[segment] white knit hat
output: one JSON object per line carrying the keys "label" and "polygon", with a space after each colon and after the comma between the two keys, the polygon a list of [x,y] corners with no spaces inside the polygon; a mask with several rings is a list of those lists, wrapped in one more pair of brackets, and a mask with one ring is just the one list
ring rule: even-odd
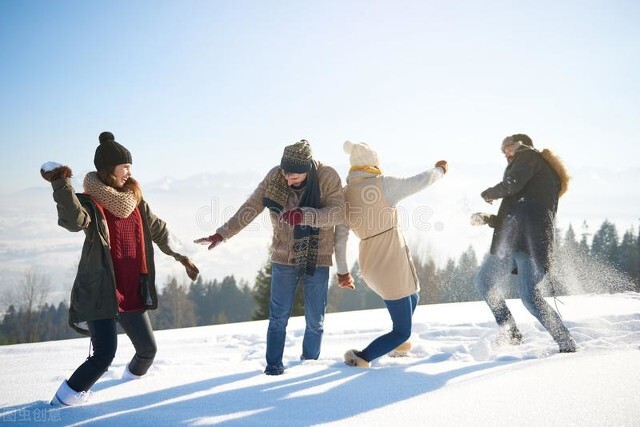
{"label": "white knit hat", "polygon": [[350,155],[350,162],[351,166],[380,166],[379,158],[377,152],[365,143],[353,143],[350,141],[345,141],[343,147],[345,152]]}

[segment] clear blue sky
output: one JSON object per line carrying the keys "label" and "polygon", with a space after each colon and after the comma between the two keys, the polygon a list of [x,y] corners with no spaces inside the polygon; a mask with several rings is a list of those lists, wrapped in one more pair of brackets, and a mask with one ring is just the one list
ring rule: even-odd
{"label": "clear blue sky", "polygon": [[137,1],[0,0],[0,194],[44,184],[38,174],[39,165],[50,159],[69,164],[78,174],[90,171],[98,133],[109,129],[134,155],[134,174],[143,182],[167,176],[183,177],[202,172],[242,170],[265,171],[279,160],[283,147],[303,137],[310,140],[317,158],[342,168],[348,162],[341,148],[345,138],[374,144],[386,163],[411,165],[446,158],[453,164],[502,162],[498,144],[506,134],[528,132],[538,146],[554,148],[574,167],[595,166],[612,169],[639,167],[640,150],[640,2],[634,0],[568,1],[270,1],[266,0],[190,1]]}

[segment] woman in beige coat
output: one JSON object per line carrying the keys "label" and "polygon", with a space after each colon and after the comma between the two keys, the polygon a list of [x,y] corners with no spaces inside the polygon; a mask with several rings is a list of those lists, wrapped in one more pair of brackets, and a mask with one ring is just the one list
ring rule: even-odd
{"label": "woman in beige coat", "polygon": [[361,351],[353,349],[346,352],[343,358],[348,366],[369,367],[371,361],[395,349],[403,353],[410,349],[409,339],[411,334],[412,316],[419,299],[419,284],[411,257],[399,226],[396,205],[399,201],[427,187],[442,177],[447,171],[447,161],[436,162],[435,167],[410,178],[399,178],[382,175],[377,153],[365,143],[353,143],[346,141],[343,148],[350,156],[351,169],[347,177],[347,185],[344,189],[345,201],[345,224],[336,227],[336,260],[338,272],[338,284],[342,287],[354,289],[352,279],[349,273],[346,258],[346,245],[350,228],[360,240],[358,260],[361,274],[367,285],[383,299],[393,322],[392,331],[377,338]]}

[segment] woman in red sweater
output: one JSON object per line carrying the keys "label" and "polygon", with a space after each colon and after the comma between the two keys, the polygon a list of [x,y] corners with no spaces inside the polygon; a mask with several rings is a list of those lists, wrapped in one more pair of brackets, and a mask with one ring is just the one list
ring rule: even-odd
{"label": "woman in red sweater", "polygon": [[94,159],[96,171],[88,173],[84,179],[84,193],[76,195],[70,180],[72,173],[69,167],[50,162],[42,165],[41,174],[53,187],[53,197],[57,204],[59,225],[70,231],[85,231],[85,240],[70,299],[69,322],[74,329],[91,337],[93,353],[59,388],[51,405],[74,405],[82,403],[91,395],[90,389],[107,370],[115,356],[117,345],[116,323],[120,324],[130,339],[136,352],[124,371],[123,379],[139,378],[149,370],[156,353],[156,343],[147,310],[158,308],[152,243],[156,243],[160,250],[183,264],[190,279],[195,281],[199,272],[186,256],[174,252],[169,245],[169,234],[165,222],[154,215],[142,197],[141,189],[131,175],[131,153],[115,140],[111,132],[102,132]]}

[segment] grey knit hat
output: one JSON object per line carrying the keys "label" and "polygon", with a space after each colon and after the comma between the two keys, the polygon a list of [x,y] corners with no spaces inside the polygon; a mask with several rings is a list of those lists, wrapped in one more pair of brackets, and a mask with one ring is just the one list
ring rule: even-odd
{"label": "grey knit hat", "polygon": [[115,141],[114,135],[110,132],[102,132],[99,136],[99,145],[96,149],[94,159],[94,164],[97,170],[108,169],[120,164],[132,164],[132,156],[128,149]]}
{"label": "grey knit hat", "polygon": [[309,144],[306,140],[302,140],[294,144],[285,147],[280,166],[284,171],[292,173],[306,173],[311,169],[312,151]]}

